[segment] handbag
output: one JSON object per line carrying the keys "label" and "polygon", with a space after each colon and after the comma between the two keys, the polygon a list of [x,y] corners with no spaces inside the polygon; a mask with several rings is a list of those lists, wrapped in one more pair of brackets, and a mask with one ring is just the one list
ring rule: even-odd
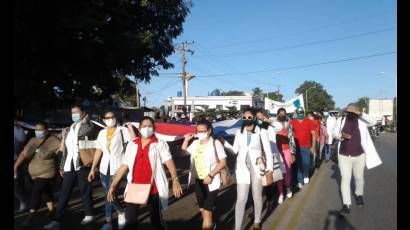
{"label": "handbag", "polygon": [[85,135],[84,140],[80,140],[78,141],[79,153],[81,160],[84,166],[91,166],[93,162],[96,149],[97,141],[95,140],[88,140],[88,136],[86,136]]}
{"label": "handbag", "polygon": [[[339,150],[338,145],[339,147],[340,140],[335,138],[333,141],[332,145],[331,146],[331,160],[335,163],[337,164],[338,162],[338,158]],[[341,124],[341,125],[342,126],[344,118],[345,117],[342,117]],[[340,127],[339,135],[341,134],[342,128],[342,127]]]}
{"label": "handbag", "polygon": [[124,196],[124,201],[128,203],[139,204],[147,204],[151,189],[156,169],[157,161],[157,159],[155,159],[155,165],[154,170],[152,174],[150,183],[148,184],[144,184],[128,183],[127,187],[127,191]]}
{"label": "handbag", "polygon": [[265,152],[263,148],[263,143],[261,137],[260,140],[261,148],[262,152],[262,156],[261,157],[257,158],[256,163],[258,166],[258,160],[259,158],[261,159],[264,166],[264,170],[261,170],[262,182],[262,184],[264,187],[269,186],[278,181],[283,179],[283,176],[281,171],[280,168],[278,159],[273,155],[273,172],[270,172],[266,171],[266,156]]}
{"label": "handbag", "polygon": [[[226,166],[219,171],[219,172],[221,180],[221,184],[222,186],[226,186],[229,185],[233,181],[231,176],[230,173],[229,168]],[[215,143],[216,140],[214,139],[213,141],[214,153],[218,163],[220,162],[217,152],[216,146]]]}

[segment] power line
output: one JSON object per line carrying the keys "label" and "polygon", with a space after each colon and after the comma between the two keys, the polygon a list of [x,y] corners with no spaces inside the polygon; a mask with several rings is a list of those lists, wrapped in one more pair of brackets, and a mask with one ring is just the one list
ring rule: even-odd
{"label": "power line", "polygon": [[303,68],[304,68],[323,65],[350,61],[364,59],[374,57],[387,55],[396,53],[395,51],[391,51],[389,52],[381,53],[370,55],[358,57],[336,60],[332,61],[328,61],[312,64],[301,65],[295,66],[285,67],[279,68],[275,68],[264,70],[245,72],[239,73],[217,74],[219,75],[205,75],[195,76],[198,77],[218,77],[223,76],[244,75],[257,73],[270,72],[274,71],[287,70]]}
{"label": "power line", "polygon": [[[308,43],[304,43],[290,46],[278,47],[280,48],[267,49],[252,51],[247,51],[231,53],[223,54],[219,55],[220,59],[222,57],[239,56],[244,55],[248,55],[264,53],[279,51],[284,50],[297,48],[311,46],[327,43],[332,42],[350,39],[366,36],[393,30],[397,28],[395,27],[388,27],[390,28],[386,28],[374,31],[347,36],[331,39],[325,40],[321,40]],[[206,57],[204,56],[198,55],[197,57]]]}
{"label": "power line", "polygon": [[382,12],[370,15],[358,17],[351,18],[346,20],[335,22],[319,26],[296,32],[293,32],[285,34],[276,35],[264,38],[239,42],[230,43],[217,46],[213,46],[212,48],[223,48],[241,45],[243,44],[256,43],[258,42],[270,40],[274,38],[286,37],[294,35],[298,35],[318,30],[332,26],[341,24],[345,25],[347,24],[356,23],[360,20],[363,21],[363,19],[369,19],[376,17],[380,17],[381,13],[384,13],[390,11],[388,10],[381,11]]}

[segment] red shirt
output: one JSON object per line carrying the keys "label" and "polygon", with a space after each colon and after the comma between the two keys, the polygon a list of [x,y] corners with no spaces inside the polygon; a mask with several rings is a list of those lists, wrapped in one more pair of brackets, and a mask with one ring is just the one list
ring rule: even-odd
{"label": "red shirt", "polygon": [[[135,142],[138,146],[138,148],[135,160],[133,171],[132,183],[143,184],[150,184],[152,175],[152,170],[149,158],[149,151],[151,143],[155,143],[159,141],[156,137],[152,137],[150,143],[148,144],[143,148],[142,147],[141,138],[139,138],[135,139]],[[153,179],[153,184],[151,190],[151,194],[157,194],[158,190],[154,180]]]}
{"label": "red shirt", "polygon": [[311,131],[315,131],[316,126],[315,125],[313,121],[307,118],[306,118],[301,122],[299,122],[298,119],[291,119],[290,122],[294,130],[294,137],[296,142],[299,146],[301,148],[311,148]]}
{"label": "red shirt", "polygon": [[316,137],[316,140],[318,140],[320,135],[320,121],[318,120],[312,120],[314,124]]}

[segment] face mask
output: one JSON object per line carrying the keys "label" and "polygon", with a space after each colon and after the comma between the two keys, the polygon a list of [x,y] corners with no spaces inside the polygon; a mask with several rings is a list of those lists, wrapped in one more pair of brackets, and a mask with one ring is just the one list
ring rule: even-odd
{"label": "face mask", "polygon": [[346,117],[346,118],[351,121],[357,119],[358,119],[359,116],[355,113],[349,112],[347,112]]}
{"label": "face mask", "polygon": [[45,137],[46,133],[46,131],[35,131],[35,135],[36,137],[41,139]]}
{"label": "face mask", "polygon": [[329,115],[328,112],[324,112],[323,114],[324,116],[328,116]]}
{"label": "face mask", "polygon": [[297,114],[297,117],[299,120],[303,120],[304,118],[304,114]]}
{"label": "face mask", "polygon": [[116,119],[115,118],[112,118],[104,120],[104,122],[107,126],[108,127],[114,127],[116,123]]}
{"label": "face mask", "polygon": [[80,114],[72,114],[72,121],[75,122],[79,121],[81,118]]}
{"label": "face mask", "polygon": [[259,120],[257,120],[257,124],[260,125],[264,124],[263,123],[263,121]]}
{"label": "face mask", "polygon": [[285,122],[286,120],[286,116],[278,116],[277,120],[281,122]]}
{"label": "face mask", "polygon": [[243,123],[245,126],[250,126],[254,124],[254,120],[244,120]]}
{"label": "face mask", "polygon": [[208,138],[208,133],[206,132],[202,133],[204,132],[200,132],[196,134],[198,135],[197,136],[199,140],[204,140]]}
{"label": "face mask", "polygon": [[294,119],[296,119],[298,117],[297,114],[293,114],[292,117]]}
{"label": "face mask", "polygon": [[152,127],[143,127],[145,128],[141,128],[140,131],[141,135],[146,138],[148,138],[152,136],[154,132]]}

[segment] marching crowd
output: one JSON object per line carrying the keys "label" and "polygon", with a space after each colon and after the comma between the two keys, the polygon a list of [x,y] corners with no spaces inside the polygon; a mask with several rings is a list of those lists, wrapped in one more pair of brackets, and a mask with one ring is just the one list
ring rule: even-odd
{"label": "marching crowd", "polygon": [[[241,229],[249,192],[251,188],[254,208],[253,229],[261,229],[261,218],[263,206],[263,191],[266,190],[267,208],[272,208],[275,201],[279,204],[293,197],[294,185],[300,190],[309,183],[312,171],[323,162],[328,162],[331,158],[338,162],[342,177],[341,188],[343,205],[340,214],[348,215],[350,211],[350,185],[352,173],[355,179],[357,204],[363,207],[364,181],[364,167],[371,168],[381,163],[366,127],[366,118],[354,104],[350,104],[342,116],[327,111],[306,113],[302,108],[297,108],[290,117],[289,112],[282,108],[278,110],[276,119],[269,119],[263,110],[250,108],[243,111],[241,128],[237,131],[232,145],[222,137],[215,137],[213,133],[212,122],[205,120],[197,120],[196,133],[185,134],[180,156],[190,156],[190,169],[188,185],[193,185],[202,219],[202,229],[216,229],[213,214],[219,191],[222,187],[236,184],[235,223],[235,230]],[[167,229],[161,213],[168,207],[168,198],[172,195],[178,198],[183,194],[173,159],[167,142],[158,139],[155,135],[155,121],[149,117],[143,117],[139,122],[138,131],[128,122],[127,127],[121,126],[113,111],[105,111],[101,118],[106,127],[98,132],[81,105],[75,105],[71,107],[72,125],[61,132],[61,139],[49,134],[47,123],[38,122],[35,127],[35,136],[25,143],[25,134],[16,120],[14,130],[14,179],[15,196],[20,202],[20,212],[28,210],[28,214],[21,226],[29,228],[41,204],[42,198],[46,203],[51,221],[43,229],[61,229],[63,215],[76,183],[79,187],[84,211],[84,217],[80,225],[86,225],[95,221],[95,215],[93,211],[92,182],[99,175],[105,196],[105,223],[100,229],[113,229],[112,215],[115,210],[118,214],[118,228],[123,229],[137,229],[139,212],[141,205],[147,205],[152,225],[157,229]],[[22,182],[25,176],[23,164],[28,164],[28,174],[32,180],[31,198],[29,203],[22,191]],[[56,208],[53,203],[53,184],[59,173],[62,179]],[[125,176],[127,183],[124,194],[124,202],[119,201],[118,186]],[[227,162],[227,154],[236,155],[235,169],[229,170]],[[170,194],[169,180],[172,188]],[[275,187],[278,192],[274,195]]]}

